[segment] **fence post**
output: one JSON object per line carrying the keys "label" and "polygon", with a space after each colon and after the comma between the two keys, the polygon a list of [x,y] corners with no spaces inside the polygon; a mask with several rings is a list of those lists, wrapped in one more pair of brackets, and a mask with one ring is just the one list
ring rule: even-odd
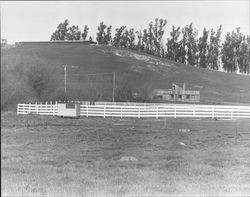
{"label": "fence post", "polygon": [[86,105],[86,117],[88,117],[88,105]]}
{"label": "fence post", "polygon": [[121,108],[121,119],[123,118],[122,114],[123,116],[122,111],[122,105]]}
{"label": "fence post", "polygon": [[29,103],[29,106],[28,113],[32,112],[31,111],[31,103]]}
{"label": "fence post", "polygon": [[17,116],[19,113],[19,104],[17,104]]}
{"label": "fence post", "polygon": [[48,110],[48,105],[47,107],[48,104],[46,100],[45,105],[45,110],[46,114]]}
{"label": "fence post", "polygon": [[56,103],[55,113],[58,113],[58,101],[54,102]]}
{"label": "fence post", "polygon": [[55,115],[55,111],[52,101],[51,102],[51,107],[52,115],[54,116]]}
{"label": "fence post", "polygon": [[104,106],[104,113],[103,117],[105,118],[105,116],[106,104]]}
{"label": "fence post", "polygon": [[212,107],[212,118],[213,120],[215,116],[214,115],[214,107]]}
{"label": "fence post", "polygon": [[40,114],[38,112],[38,106],[37,102],[35,103],[36,107],[36,114]]}
{"label": "fence post", "polygon": [[55,115],[55,111],[52,100],[51,102],[51,107],[53,117]]}
{"label": "fence post", "polygon": [[50,101],[50,112],[51,110],[53,117],[54,115],[54,113],[52,105],[52,101]]}
{"label": "fence post", "polygon": [[140,120],[140,105],[138,108],[138,117]]}
{"label": "fence post", "polygon": [[233,118],[233,108],[231,108],[231,121]]}
{"label": "fence post", "polygon": [[176,105],[174,105],[174,118],[176,118]]}
{"label": "fence post", "polygon": [[158,119],[158,105],[156,108],[156,119]]}

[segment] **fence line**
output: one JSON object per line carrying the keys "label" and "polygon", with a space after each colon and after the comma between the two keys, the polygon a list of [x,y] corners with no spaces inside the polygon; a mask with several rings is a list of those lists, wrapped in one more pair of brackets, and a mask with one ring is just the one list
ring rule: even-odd
{"label": "fence line", "polygon": [[53,115],[53,116],[57,114],[57,101],[54,105],[51,101],[50,103],[46,102],[44,105],[43,103],[37,104],[39,103],[31,104],[32,103],[26,104],[17,104],[17,114],[31,114],[48,115]]}
{"label": "fence line", "polygon": [[92,116],[99,117],[118,117],[123,118],[127,117],[142,118],[156,118],[171,117],[178,118],[176,117],[209,118],[226,118],[230,119],[245,118],[250,118],[250,106],[220,106],[198,105],[175,105],[153,106],[123,106],[113,105],[115,106],[107,105],[81,105],[81,116],[85,116],[88,117]]}
{"label": "fence line", "polygon": [[[112,105],[125,106],[165,106],[174,105],[178,106],[179,105],[184,106],[184,105],[188,106],[192,105],[203,106],[225,106],[227,107],[229,105],[223,105],[215,104],[217,105],[203,104],[197,104],[187,103],[189,104],[181,103],[150,103],[132,102],[112,102],[96,101],[94,105]],[[90,101],[76,101],[77,102],[82,104],[85,105],[89,105],[91,104]],[[245,104],[241,106],[250,106],[247,104]],[[235,106],[234,105],[232,106],[237,107],[240,105]],[[71,102],[75,102],[75,101],[71,101]]]}
{"label": "fence line", "polygon": [[[216,105],[208,105],[176,104],[150,105],[152,104],[138,105],[129,103],[125,106],[123,102],[122,105],[118,105],[118,102],[111,106],[111,103],[102,102],[102,103],[97,105],[81,104],[80,109],[80,115],[86,117],[105,117],[134,118],[158,118],[171,117],[176,118],[180,117],[195,118],[223,118],[227,119],[250,118],[250,106],[238,106]],[[28,114],[51,115],[57,115],[57,102],[53,104],[52,102],[48,103],[46,102],[45,104],[39,103],[41,104],[17,104],[17,114]]]}

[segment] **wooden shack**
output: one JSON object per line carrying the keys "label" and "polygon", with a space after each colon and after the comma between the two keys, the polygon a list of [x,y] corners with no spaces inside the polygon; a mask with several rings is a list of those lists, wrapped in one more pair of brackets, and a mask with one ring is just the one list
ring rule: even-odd
{"label": "wooden shack", "polygon": [[170,89],[165,90],[163,89],[154,89],[151,95],[151,100],[161,102],[167,101],[174,102],[179,102],[196,103],[200,102],[200,91],[196,90],[187,89],[185,83],[172,83],[172,88]]}

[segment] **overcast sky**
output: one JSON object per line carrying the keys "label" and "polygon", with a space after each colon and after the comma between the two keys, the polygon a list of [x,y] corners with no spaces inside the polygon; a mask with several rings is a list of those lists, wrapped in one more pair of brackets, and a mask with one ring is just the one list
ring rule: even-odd
{"label": "overcast sky", "polygon": [[89,33],[95,40],[97,26],[102,20],[107,25],[112,25],[114,34],[114,29],[122,25],[127,25],[127,27],[134,27],[137,31],[147,27],[149,22],[157,18],[167,19],[168,22],[164,36],[168,38],[168,33],[172,25],[183,27],[193,21],[195,27],[201,35],[203,27],[210,29],[213,28],[217,29],[221,23],[222,25],[223,37],[229,31],[233,31],[236,27],[240,27],[242,34],[249,35],[249,0],[213,1],[184,1],[60,1],[29,1],[23,2],[17,1],[5,2],[1,2],[1,38],[6,38],[9,44],[20,41],[49,41],[51,35],[55,30],[58,24],[68,18],[71,24],[79,25],[81,31],[86,24],[91,28]]}

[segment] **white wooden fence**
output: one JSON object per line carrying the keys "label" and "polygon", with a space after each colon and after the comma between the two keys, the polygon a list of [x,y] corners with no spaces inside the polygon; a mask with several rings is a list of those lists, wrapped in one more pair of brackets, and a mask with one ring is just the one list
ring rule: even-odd
{"label": "white wooden fence", "polygon": [[31,104],[32,103],[26,104],[18,104],[17,107],[17,114],[31,114],[48,115],[56,115],[57,113],[57,102],[53,104],[52,102],[48,103],[47,101],[46,103],[42,103],[38,104],[39,103]]}
{"label": "white wooden fence", "polygon": [[[105,103],[98,103],[98,105],[81,104],[80,115],[87,117],[112,117],[127,118],[156,118],[171,117],[176,118],[180,117],[193,118],[208,118],[231,119],[250,118],[250,106],[239,106],[217,105],[203,105],[181,104],[176,105],[174,104],[149,104],[139,105],[128,103],[128,105],[123,104],[119,106],[117,102],[113,105]],[[57,115],[57,101],[55,104],[51,103],[39,104],[18,104],[17,109],[17,114],[29,114],[52,115]]]}
{"label": "white wooden fence", "polygon": [[102,105],[81,105],[81,116],[92,117],[92,116],[103,117],[118,117],[123,118],[127,117],[138,118],[155,118],[172,117],[176,118],[178,117],[201,118],[220,118],[231,119],[246,118],[250,118],[250,106],[239,106],[205,105],[168,105],[146,106],[134,106]]}

